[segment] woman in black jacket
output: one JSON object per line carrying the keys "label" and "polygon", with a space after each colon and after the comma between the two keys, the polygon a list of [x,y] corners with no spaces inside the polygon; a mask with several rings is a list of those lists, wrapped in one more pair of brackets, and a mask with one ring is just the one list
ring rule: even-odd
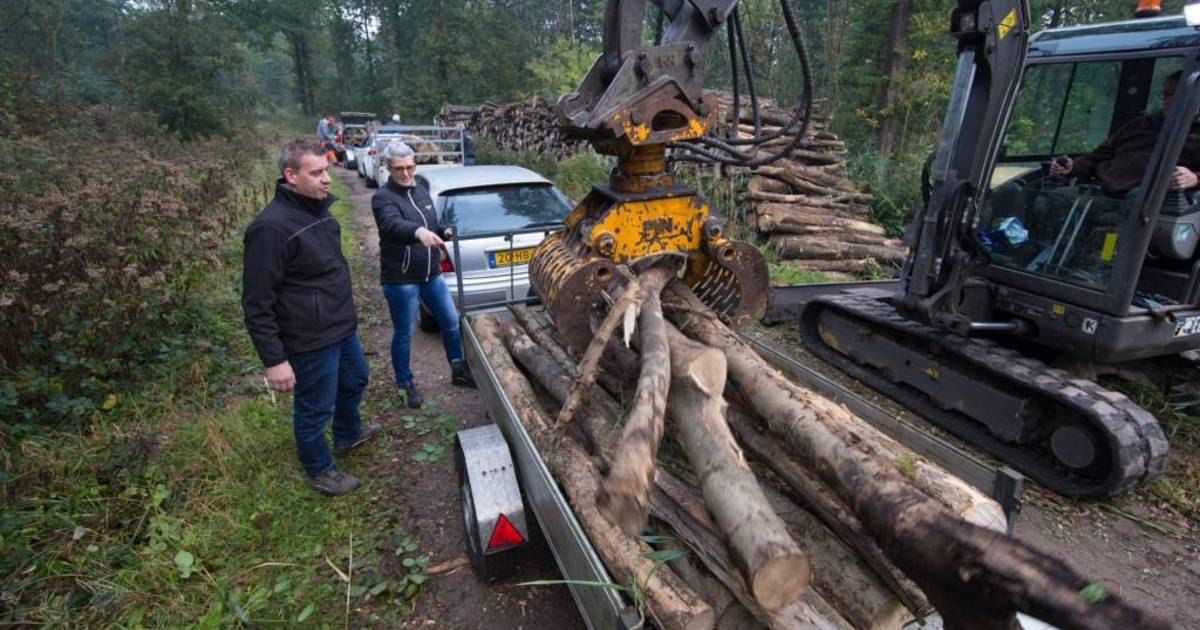
{"label": "woman in black jacket", "polygon": [[460,335],[458,313],[441,274],[440,260],[444,253],[444,238],[452,238],[452,230],[441,228],[428,191],[414,185],[415,159],[413,150],[403,142],[394,141],[381,152],[380,158],[387,165],[390,174],[388,183],[377,191],[372,199],[372,209],[380,236],[381,282],[393,323],[391,355],[397,385],[405,394],[409,408],[420,408],[424,399],[416,387],[410,367],[410,348],[419,299],[435,318],[441,331],[444,348],[451,368],[451,380],[454,385],[476,387],[465,362]]}

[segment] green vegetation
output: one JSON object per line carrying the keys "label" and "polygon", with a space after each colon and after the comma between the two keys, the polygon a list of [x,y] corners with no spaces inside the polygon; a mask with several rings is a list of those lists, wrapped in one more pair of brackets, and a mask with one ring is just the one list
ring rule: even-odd
{"label": "green vegetation", "polygon": [[606,181],[612,165],[608,158],[590,151],[585,151],[561,161],[556,160],[552,155],[526,151],[514,151],[500,148],[491,143],[484,141],[477,148],[477,164],[501,164],[521,166],[536,172],[550,180],[570,199],[577,202],[583,198],[595,183]]}
{"label": "green vegetation", "polygon": [[[77,370],[93,365],[56,361],[17,372],[18,380],[5,380],[7,409],[22,412],[3,424],[5,510],[0,517],[0,589],[5,595],[5,623],[99,626],[220,628],[254,624],[343,626],[348,613],[357,621],[393,625],[410,609],[425,580],[425,562],[393,502],[380,500],[380,483],[369,473],[390,456],[378,441],[351,458],[347,470],[367,481],[355,495],[333,502],[303,487],[291,437],[289,396],[270,396],[241,323],[238,286],[240,242],[237,230],[196,216],[189,225],[178,226],[216,254],[194,261],[205,268],[187,295],[187,308],[169,318],[126,319],[126,336],[154,357],[121,374],[121,381],[96,378],[108,395],[85,398],[63,414],[53,399],[24,398],[33,385],[56,378],[68,392]],[[223,172],[255,191],[254,205],[261,203],[267,168],[241,173],[231,168]],[[345,242],[355,242],[349,204],[341,200],[333,207],[342,222]],[[126,228],[137,226],[135,209],[112,201],[91,211],[127,212]],[[109,300],[144,300],[121,279],[100,278],[96,282],[122,282],[128,297],[110,292]],[[252,214],[247,203],[225,218],[240,227]],[[420,422],[452,427],[454,423],[435,415]],[[335,181],[334,194],[348,200],[349,192]],[[166,239],[174,223],[157,223]],[[110,343],[121,343],[122,336],[113,332]],[[53,292],[37,299],[58,300]]]}

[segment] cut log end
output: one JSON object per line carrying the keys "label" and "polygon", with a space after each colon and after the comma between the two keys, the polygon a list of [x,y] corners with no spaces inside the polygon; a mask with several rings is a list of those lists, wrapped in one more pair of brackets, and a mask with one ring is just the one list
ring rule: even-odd
{"label": "cut log end", "polygon": [[766,562],[755,572],[750,587],[755,599],[767,610],[778,610],[798,600],[808,588],[810,575],[810,568],[807,558],[799,555],[785,555],[773,558]]}

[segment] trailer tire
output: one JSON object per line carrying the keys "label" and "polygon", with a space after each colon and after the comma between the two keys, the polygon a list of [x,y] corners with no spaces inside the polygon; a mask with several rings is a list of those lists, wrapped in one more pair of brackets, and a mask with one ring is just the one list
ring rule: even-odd
{"label": "trailer tire", "polygon": [[512,574],[515,569],[517,550],[513,550],[490,554],[484,554],[481,546],[470,481],[462,448],[456,444],[455,453],[457,474],[459,479],[459,493],[466,553],[477,576],[485,582],[494,582]]}

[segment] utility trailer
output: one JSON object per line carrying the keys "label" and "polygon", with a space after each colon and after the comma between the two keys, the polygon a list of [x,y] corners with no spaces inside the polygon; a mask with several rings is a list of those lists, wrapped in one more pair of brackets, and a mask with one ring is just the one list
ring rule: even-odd
{"label": "utility trailer", "polygon": [[[512,303],[537,304],[536,296],[527,300],[493,302],[472,307],[461,314],[461,333],[465,355],[485,402],[491,423],[458,432],[455,448],[466,550],[478,577],[490,582],[507,576],[534,539],[541,538],[546,543],[586,625],[593,630],[633,630],[648,627],[633,603],[618,590],[593,585],[614,583],[555,480],[484,355],[470,322],[485,312],[503,319],[511,316],[506,307]],[[799,381],[842,403],[903,443],[998,499],[1009,517],[1010,533],[1023,482],[1018,473],[988,465],[932,435],[921,433],[846,390],[838,392],[835,385],[822,385],[799,365],[763,341],[744,335],[765,358]],[[477,235],[473,238],[507,238],[511,244],[515,235],[548,232],[543,228]],[[940,618],[936,615],[912,622],[908,628],[941,629]],[[1027,630],[1045,630],[1053,627],[1020,615],[1021,626]],[[450,242],[456,270],[461,268],[458,241]]]}

